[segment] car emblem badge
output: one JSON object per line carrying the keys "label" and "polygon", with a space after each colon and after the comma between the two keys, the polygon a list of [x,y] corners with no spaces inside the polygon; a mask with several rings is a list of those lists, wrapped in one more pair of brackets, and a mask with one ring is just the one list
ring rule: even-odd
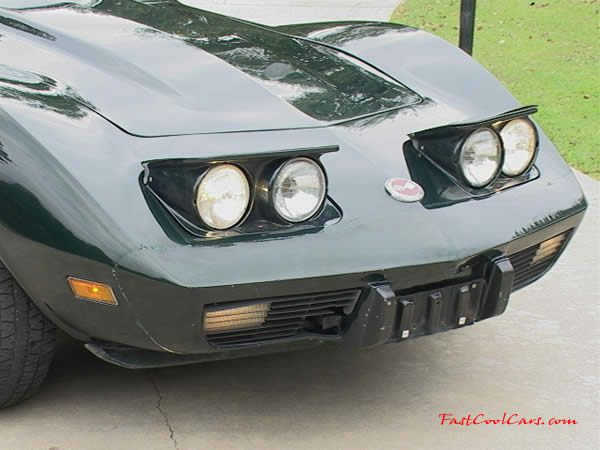
{"label": "car emblem badge", "polygon": [[420,185],[411,180],[400,178],[390,178],[385,183],[385,190],[395,199],[404,202],[417,202],[423,199],[424,195],[424,190]]}

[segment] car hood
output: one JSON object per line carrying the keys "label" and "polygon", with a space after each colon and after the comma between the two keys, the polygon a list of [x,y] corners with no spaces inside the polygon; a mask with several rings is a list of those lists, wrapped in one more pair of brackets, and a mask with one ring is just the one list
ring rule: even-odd
{"label": "car hood", "polygon": [[0,49],[3,55],[0,71],[0,96],[23,101],[64,114],[70,114],[82,107],[94,110],[130,134],[142,136],[158,136],[239,131],[321,127],[421,102],[421,97],[395,80],[348,53],[307,39],[293,37],[262,26],[188,7],[174,1],[144,2],[129,0],[104,0],[89,6],[70,4],[20,10],[0,10]]}

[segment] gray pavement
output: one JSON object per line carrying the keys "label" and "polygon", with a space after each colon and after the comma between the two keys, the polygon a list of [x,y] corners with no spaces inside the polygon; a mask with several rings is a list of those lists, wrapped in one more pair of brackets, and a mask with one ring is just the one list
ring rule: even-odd
{"label": "gray pavement", "polygon": [[[471,327],[418,340],[361,351],[351,351],[332,348],[149,371],[128,371],[100,362],[71,340],[62,339],[55,364],[42,391],[26,403],[0,413],[0,450],[8,449],[305,449],[484,448],[587,449],[600,448],[599,420],[600,412],[599,328],[600,308],[599,261],[600,183],[578,172],[577,176],[591,205],[578,234],[550,274],[537,283],[513,296],[506,314]],[[328,19],[335,17],[378,18],[375,9],[343,7],[342,2],[330,2],[335,6],[310,9],[317,1],[270,1],[264,10],[281,11],[282,22],[291,21],[285,14],[292,14],[298,21]],[[504,412],[530,418],[575,418],[579,424],[550,426],[516,425],[440,426],[439,413],[451,413],[458,417],[483,413],[489,418],[501,417]],[[256,21],[251,3],[195,1],[201,5],[220,3],[223,12],[233,13],[237,9]],[[396,2],[354,2],[386,6],[388,16]],[[291,3],[300,5],[298,14],[287,11]],[[272,12],[273,24],[280,13]]]}

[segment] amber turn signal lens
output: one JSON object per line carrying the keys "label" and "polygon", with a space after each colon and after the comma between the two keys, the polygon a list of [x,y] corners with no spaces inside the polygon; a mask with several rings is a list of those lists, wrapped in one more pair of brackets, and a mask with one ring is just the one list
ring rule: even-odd
{"label": "amber turn signal lens", "polygon": [[564,233],[541,243],[538,248],[535,255],[532,260],[531,264],[535,264],[547,258],[556,254],[560,249],[566,237]]}
{"label": "amber turn signal lens", "polygon": [[73,292],[76,297],[97,302],[113,305],[117,305],[118,304],[111,287],[104,284],[78,279],[69,276],[68,281]]}
{"label": "amber turn signal lens", "polygon": [[265,321],[270,308],[270,303],[265,303],[234,308],[231,308],[205,312],[204,319],[204,326],[206,334],[250,328],[260,327]]}

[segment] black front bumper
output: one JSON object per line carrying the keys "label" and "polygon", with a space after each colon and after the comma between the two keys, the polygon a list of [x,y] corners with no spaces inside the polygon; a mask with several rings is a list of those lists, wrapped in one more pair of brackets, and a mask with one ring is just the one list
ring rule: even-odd
{"label": "black front bumper", "polygon": [[[402,279],[409,274],[412,281],[428,275],[430,281],[449,271],[450,267],[430,265],[370,273],[345,275],[341,277],[288,281],[283,284],[287,293],[301,286],[350,286],[355,288],[309,294],[234,301],[216,304],[221,308],[265,302],[269,302],[278,313],[292,311],[303,319],[292,327],[267,320],[263,326],[211,334],[199,327],[194,344],[198,350],[187,353],[158,352],[98,341],[86,346],[95,355],[109,362],[128,368],[143,368],[179,365],[294,350],[332,342],[354,347],[366,347],[405,340],[467,326],[479,321],[502,314],[506,309],[511,292],[535,281],[548,271],[563,251],[581,217],[572,217],[537,232],[462,261],[455,261],[452,265],[453,274],[442,281],[402,289]],[[201,317],[203,310],[210,310],[211,305],[204,305],[197,315]]]}

